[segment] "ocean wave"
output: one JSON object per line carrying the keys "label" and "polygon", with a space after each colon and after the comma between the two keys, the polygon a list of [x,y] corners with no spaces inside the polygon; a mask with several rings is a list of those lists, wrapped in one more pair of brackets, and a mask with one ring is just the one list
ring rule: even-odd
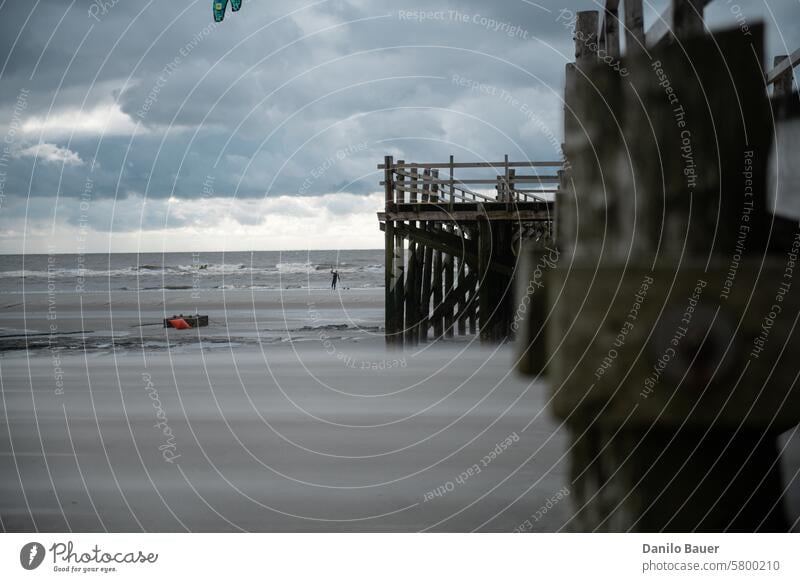
{"label": "ocean wave", "polygon": [[[175,284],[175,279],[184,277],[192,279],[197,287],[198,278],[206,278],[223,277],[232,279],[231,283],[242,283],[249,279],[247,287],[264,284],[263,279],[285,278],[297,284],[298,277],[304,280],[307,276],[316,280],[329,278],[329,271],[336,268],[343,277],[343,282],[358,283],[354,276],[365,276],[369,278],[383,272],[384,266],[380,264],[357,265],[342,263],[335,265],[323,263],[301,262],[286,262],[273,265],[255,265],[251,266],[241,263],[211,263],[160,265],[151,263],[110,269],[75,268],[23,269],[0,271],[0,280],[29,280],[40,283],[47,281],[73,281],[80,279],[135,281],[141,279],[148,282],[158,278],[171,278],[170,283]],[[276,287],[282,287],[286,285],[277,282]]]}
{"label": "ocean wave", "polygon": [[185,264],[161,266],[157,265],[142,265],[106,270],[101,270],[82,268],[55,268],[47,270],[18,270],[0,271],[0,278],[13,279],[27,278],[52,279],[84,278],[91,277],[161,276],[179,274],[213,274],[218,275],[237,274],[248,271],[248,267],[243,264],[229,264]]}
{"label": "ocean wave", "polygon": [[311,263],[279,263],[274,268],[281,274],[295,274],[310,273],[315,271],[317,266]]}

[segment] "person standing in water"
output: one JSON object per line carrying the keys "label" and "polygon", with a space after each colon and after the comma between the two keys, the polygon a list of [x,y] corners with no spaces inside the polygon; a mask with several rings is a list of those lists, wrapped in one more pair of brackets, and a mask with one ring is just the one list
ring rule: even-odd
{"label": "person standing in water", "polygon": [[337,286],[337,282],[338,283],[340,279],[340,274],[339,276],[338,270],[331,270],[332,277],[331,286],[331,290],[336,290]]}

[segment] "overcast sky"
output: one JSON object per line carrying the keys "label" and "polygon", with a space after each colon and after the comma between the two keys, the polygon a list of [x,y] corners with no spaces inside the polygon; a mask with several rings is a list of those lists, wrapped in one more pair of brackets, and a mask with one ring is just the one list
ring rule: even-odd
{"label": "overcast sky", "polygon": [[[343,248],[376,248],[383,245],[375,214],[382,205],[377,167],[387,153],[406,160],[487,159],[559,159],[562,122],[560,108],[564,65],[574,59],[571,31],[558,16],[562,4],[576,10],[597,8],[595,1],[459,0],[334,0],[324,1],[244,0],[242,10],[213,25],[210,0],[0,0],[0,253]],[[767,56],[800,48],[800,0],[716,0],[707,14],[711,26],[735,25],[738,14],[749,23],[767,22]],[[663,1],[648,5],[646,27],[665,5]],[[441,11],[422,22],[414,11]],[[509,106],[501,91],[525,105]],[[483,91],[467,87],[472,80],[484,84]]]}

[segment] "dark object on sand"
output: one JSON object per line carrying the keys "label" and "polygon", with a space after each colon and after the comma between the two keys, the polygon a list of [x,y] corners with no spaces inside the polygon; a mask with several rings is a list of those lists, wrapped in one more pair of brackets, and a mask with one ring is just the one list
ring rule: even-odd
{"label": "dark object on sand", "polygon": [[181,314],[179,315],[164,319],[163,324],[164,328],[185,329],[191,329],[191,328],[208,326],[208,315],[185,315]]}

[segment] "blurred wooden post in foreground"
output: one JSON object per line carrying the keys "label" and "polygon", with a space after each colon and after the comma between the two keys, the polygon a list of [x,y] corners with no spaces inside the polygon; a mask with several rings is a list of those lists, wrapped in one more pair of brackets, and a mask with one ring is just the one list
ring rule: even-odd
{"label": "blurred wooden post in foreground", "polygon": [[[774,214],[766,183],[774,130],[773,112],[779,103],[798,102],[787,78],[800,56],[779,60],[771,72],[762,71],[764,26],[754,23],[707,35],[701,17],[708,0],[673,0],[659,22],[646,33],[637,27],[626,30],[627,54],[620,60],[613,55],[614,24],[605,20],[618,14],[619,2],[607,2],[597,53],[598,14],[584,11],[576,17],[576,62],[566,67],[564,164],[556,200],[556,247],[530,241],[524,251],[517,305],[526,306],[517,336],[524,374],[545,374],[552,391],[552,410],[569,427],[574,513],[570,526],[582,531],[787,531],[790,523],[786,516],[777,436],[800,422],[799,360],[800,283],[792,280],[800,247],[799,210],[788,233],[778,236],[772,227],[782,219]],[[786,128],[776,154],[797,181],[797,131]],[[641,2],[625,2],[625,25],[641,27]],[[779,205],[800,207],[800,192],[783,190]],[[775,99],[771,103],[765,82],[775,85]]]}

